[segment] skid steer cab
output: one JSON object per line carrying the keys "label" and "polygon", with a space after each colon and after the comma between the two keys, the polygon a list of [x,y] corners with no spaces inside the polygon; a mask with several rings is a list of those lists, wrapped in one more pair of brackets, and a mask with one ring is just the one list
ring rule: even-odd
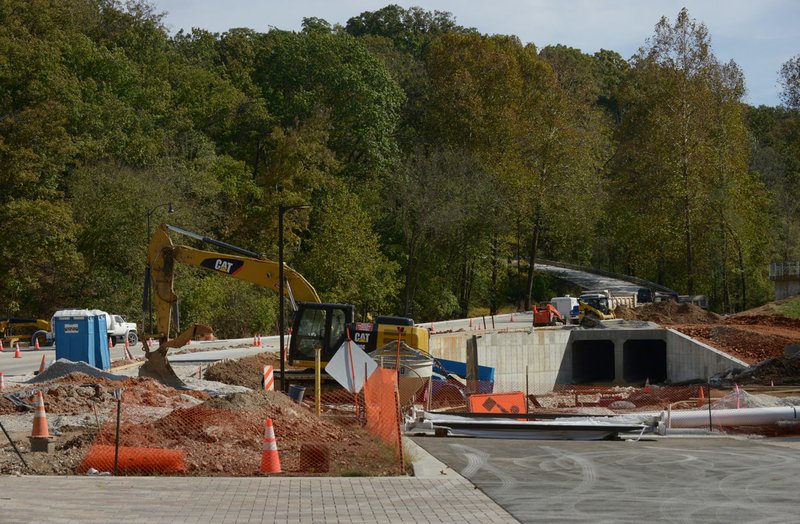
{"label": "skid steer cab", "polygon": [[315,363],[315,349],[321,347],[321,359],[323,368],[347,338],[348,329],[352,341],[359,345],[364,351],[369,352],[391,341],[396,341],[398,337],[408,345],[427,353],[429,349],[429,333],[427,328],[414,326],[414,320],[404,317],[378,316],[375,323],[354,322],[355,306],[347,304],[299,302],[294,313],[288,356],[289,365],[304,367],[313,367]]}

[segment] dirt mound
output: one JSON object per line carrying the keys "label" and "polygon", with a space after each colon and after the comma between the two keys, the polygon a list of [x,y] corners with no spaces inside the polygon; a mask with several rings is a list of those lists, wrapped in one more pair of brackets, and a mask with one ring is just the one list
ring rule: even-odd
{"label": "dirt mound", "polygon": [[719,383],[727,385],[737,384],[742,385],[763,385],[767,386],[796,385],[800,380],[800,353],[790,356],[781,356],[765,360],[743,370],[735,370],[718,379]]}
{"label": "dirt mound", "polygon": [[796,340],[782,336],[737,326],[719,325],[713,326],[695,325],[687,326],[674,326],[679,331],[708,345],[738,358],[749,364],[755,363],[766,359],[780,357],[783,353],[785,346],[796,341]]}
{"label": "dirt mound", "polygon": [[229,360],[220,362],[215,364],[206,370],[203,375],[203,379],[229,384],[242,386],[257,390],[261,388],[261,381],[263,374],[263,369],[265,365],[272,365],[276,370],[280,365],[279,355],[272,353],[259,353],[259,354],[237,360]]}
{"label": "dirt mound", "polygon": [[[309,458],[303,451],[309,444],[328,449],[330,456],[330,473],[339,475],[351,472],[367,472],[380,475],[398,474],[395,457],[377,440],[357,425],[341,425],[332,420],[319,419],[307,406],[295,403],[280,392],[253,391],[214,398],[199,405],[175,410],[156,420],[141,424],[127,424],[123,426],[122,443],[129,446],[180,449],[186,453],[187,475],[223,475],[230,476],[257,475],[261,459],[265,420],[269,418],[273,420],[283,470],[287,473],[308,473]],[[113,444],[114,425],[108,422],[95,443]]]}
{"label": "dirt mound", "polygon": [[[119,380],[111,380],[103,377],[74,372],[49,381],[42,386],[35,388],[22,388],[15,392],[22,401],[33,406],[35,392],[42,389],[46,414],[63,415],[75,415],[89,413],[108,413],[116,408],[115,390],[123,389],[123,404],[167,408],[175,408],[184,407],[209,398],[205,393],[194,391],[178,391],[149,378],[136,377]],[[7,399],[0,396],[0,414],[12,414],[19,410]]]}
{"label": "dirt mound", "polygon": [[794,302],[798,300],[797,296],[787,298],[767,303],[761,306],[745,311],[734,314],[733,317],[742,317],[766,315],[767,316],[783,316],[780,311],[784,305]]}
{"label": "dirt mound", "polygon": [[741,325],[756,325],[791,328],[791,329],[800,330],[800,319],[796,319],[778,315],[748,314],[750,315],[734,316],[729,317],[725,320],[726,324]]}
{"label": "dirt mound", "polygon": [[631,308],[624,306],[619,306],[614,310],[616,317],[628,320],[638,320],[655,322],[662,325],[679,324],[713,324],[722,322],[722,317],[715,313],[703,309],[695,305],[686,303],[680,304],[673,301],[666,301],[658,303],[645,304],[635,308]]}

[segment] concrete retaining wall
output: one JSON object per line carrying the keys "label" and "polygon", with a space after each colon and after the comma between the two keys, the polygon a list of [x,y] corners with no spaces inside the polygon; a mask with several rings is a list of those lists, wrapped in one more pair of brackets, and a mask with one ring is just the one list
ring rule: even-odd
{"label": "concrete retaining wall", "polygon": [[732,368],[742,368],[747,367],[746,363],[736,358],[721,352],[714,348],[693,339],[675,330],[666,330],[668,353],[668,369],[670,381],[676,382],[700,379],[704,380],[717,373]]}
{"label": "concrete retaining wall", "polygon": [[530,394],[551,391],[554,385],[576,383],[573,345],[580,345],[582,349],[577,359],[591,353],[591,341],[598,341],[609,349],[613,344],[613,353],[608,349],[608,358],[614,360],[601,363],[614,370],[608,380],[616,384],[630,383],[632,375],[634,382],[644,382],[644,377],[636,376],[635,359],[646,358],[649,345],[653,346],[653,354],[660,358],[661,374],[667,382],[680,382],[692,380],[704,380],[714,374],[731,368],[746,367],[745,363],[673,330],[656,328],[652,329],[544,329],[509,332],[463,332],[431,335],[430,352],[434,357],[467,362],[467,342],[472,336],[476,337],[478,352],[478,365],[495,367],[495,391],[525,390],[526,380]]}

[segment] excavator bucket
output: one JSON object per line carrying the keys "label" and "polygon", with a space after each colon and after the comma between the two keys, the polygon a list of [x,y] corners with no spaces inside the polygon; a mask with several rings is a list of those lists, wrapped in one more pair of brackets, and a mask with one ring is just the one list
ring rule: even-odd
{"label": "excavator bucket", "polygon": [[187,389],[186,385],[177,375],[167,359],[167,355],[170,348],[178,348],[183,346],[190,340],[199,336],[205,336],[213,333],[212,329],[208,326],[200,325],[194,325],[172,340],[160,340],[158,348],[154,350],[151,350],[146,340],[143,340],[145,355],[145,363],[139,368],[139,376],[150,377],[155,379],[171,387],[178,389]]}

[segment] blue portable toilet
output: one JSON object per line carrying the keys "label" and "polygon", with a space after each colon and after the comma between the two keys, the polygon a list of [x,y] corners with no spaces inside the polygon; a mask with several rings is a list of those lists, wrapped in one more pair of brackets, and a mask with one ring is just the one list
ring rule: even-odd
{"label": "blue portable toilet", "polygon": [[110,368],[110,357],[107,332],[109,314],[100,310],[93,310],[90,312],[94,315],[93,320],[95,325],[94,366],[100,369],[106,370]]}
{"label": "blue portable toilet", "polygon": [[97,323],[95,319],[96,315],[88,310],[67,310],[57,311],[53,317],[53,327],[56,344],[56,359],[64,358],[74,362],[82,361],[95,366],[96,327]]}

